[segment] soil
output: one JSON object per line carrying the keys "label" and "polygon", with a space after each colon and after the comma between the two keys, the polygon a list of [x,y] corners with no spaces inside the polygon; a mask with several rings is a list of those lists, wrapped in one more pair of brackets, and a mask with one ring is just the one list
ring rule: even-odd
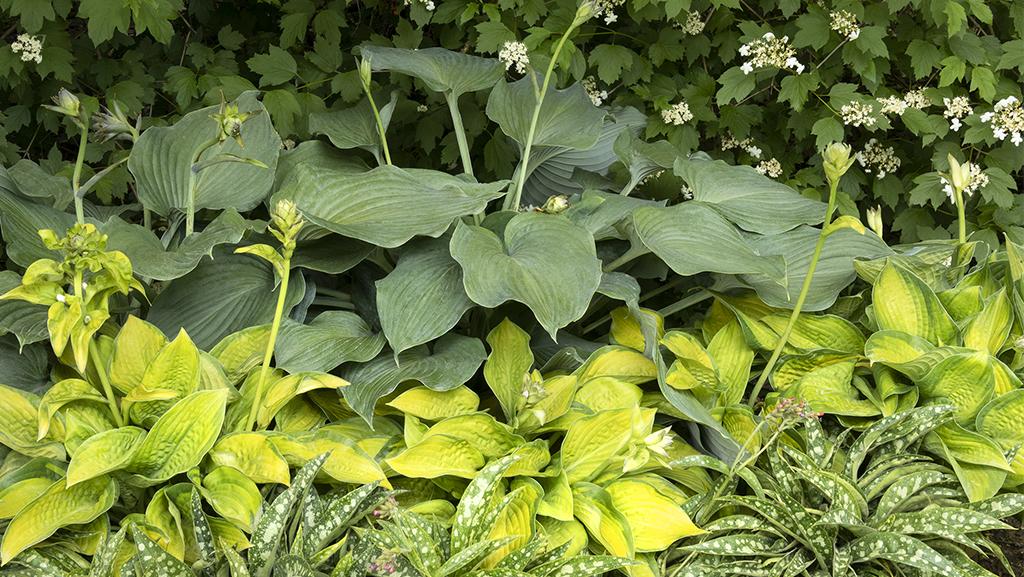
{"label": "soil", "polygon": [[[998,531],[987,534],[994,543],[1001,547],[1017,577],[1024,577],[1024,529],[1015,529],[1017,530]],[[995,558],[980,561],[982,565],[1000,577],[1013,577],[1013,573],[1007,573],[1002,564]],[[1010,523],[1020,528],[1020,523],[1011,521]]]}

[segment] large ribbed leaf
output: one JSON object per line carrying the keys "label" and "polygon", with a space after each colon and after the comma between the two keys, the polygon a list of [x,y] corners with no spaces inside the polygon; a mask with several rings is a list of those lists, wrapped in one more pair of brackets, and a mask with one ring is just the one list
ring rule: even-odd
{"label": "large ribbed leaf", "polygon": [[693,201],[666,208],[647,207],[636,210],[633,215],[636,234],[644,244],[678,274],[688,276],[703,272],[715,272],[731,274],[762,274],[782,282],[785,276],[785,262],[781,256],[766,257],[757,252],[752,244],[743,238],[737,228],[708,205]]}
{"label": "large ribbed leaf", "polygon": [[[218,111],[217,105],[190,112],[170,127],[155,127],[145,130],[131,150],[128,167],[135,179],[137,196],[147,209],[166,216],[174,209],[185,210],[188,204],[190,172],[196,150],[218,135],[218,123],[210,116]],[[208,208],[217,209],[232,208],[244,212],[258,205],[270,191],[282,143],[271,123],[270,116],[257,98],[258,92],[250,91],[240,95],[236,102],[241,112],[254,112],[258,115],[244,123],[241,131],[244,148],[231,139],[208,149],[200,159],[208,159],[220,154],[231,154],[260,161],[269,167],[265,168],[237,162],[224,162],[206,168],[199,173],[195,199],[196,210]]]}
{"label": "large ribbed leaf", "polygon": [[382,70],[398,72],[418,78],[432,91],[452,93],[455,97],[465,93],[478,91],[494,86],[503,75],[502,66],[498,60],[480,57],[440,48],[406,49],[377,46],[363,46],[361,50],[363,57],[369,61],[373,70]]}
{"label": "large ribbed leaf", "polygon": [[356,412],[372,425],[374,407],[378,399],[392,392],[403,381],[417,381],[431,389],[440,391],[449,390],[465,383],[474,375],[486,356],[483,345],[479,340],[450,333],[438,340],[431,351],[424,345],[405,351],[396,359],[391,355],[384,355],[370,362],[344,369],[341,375],[352,384],[342,389],[344,397]]}
{"label": "large ribbed leaf", "polygon": [[936,345],[954,345],[959,335],[958,329],[934,292],[919,278],[910,271],[890,260],[881,271],[875,281],[872,295],[874,312],[878,328],[882,330],[897,330],[923,338]]}
{"label": "large ribbed leaf", "polygon": [[498,401],[507,422],[513,423],[524,391],[524,380],[528,375],[534,363],[534,357],[530,348],[530,336],[513,322],[506,318],[488,333],[487,339],[491,352],[484,366],[484,377],[490,389]]}
{"label": "large ribbed leaf", "polygon": [[50,382],[50,366],[49,353],[50,347],[48,343],[35,343],[23,346],[11,334],[0,336],[0,375],[3,375],[3,382],[16,388],[36,393],[42,393]]}
{"label": "large ribbed leaf", "polygon": [[246,220],[230,207],[222,213],[203,230],[186,238],[176,247],[167,249],[154,233],[141,226],[126,222],[118,217],[113,217],[99,228],[109,236],[107,249],[123,251],[132,262],[133,272],[143,277],[164,281],[178,278],[193,270],[205,256],[211,256],[214,246],[237,243],[250,227]]}
{"label": "large ribbed leaf", "polygon": [[527,305],[554,340],[557,330],[578,319],[585,313],[592,296],[599,286],[602,273],[592,235],[565,218],[533,212],[516,214],[507,222],[501,235],[483,227],[459,223],[451,240],[451,254],[462,267],[466,292],[473,301],[483,306],[493,308],[512,299]]}
{"label": "large ribbed leaf", "polygon": [[18,194],[13,183],[4,172],[0,172],[0,230],[7,245],[5,248],[8,258],[22,267],[27,267],[34,261],[41,258],[57,258],[57,253],[46,249],[37,233],[42,229],[51,229],[61,235],[76,222],[74,216],[45,205],[33,203]]}
{"label": "large ribbed leaf", "polygon": [[[201,263],[190,273],[170,284],[154,301],[147,320],[159,328],[167,335],[175,334],[183,327],[201,349],[207,350],[225,336],[250,326],[271,323],[273,316],[279,287],[275,282],[273,268],[265,261],[246,255],[218,255],[214,260]],[[293,274],[290,284],[286,313],[305,293],[302,275]]]}
{"label": "large ribbed leaf", "polygon": [[[341,149],[361,148],[369,151],[379,158],[381,154],[380,138],[374,115],[368,99],[364,98],[357,105],[343,109],[312,113],[309,117],[309,129],[312,134],[325,134],[334,146]],[[397,99],[397,93],[393,93],[389,100],[375,99],[384,129],[387,130]]]}
{"label": "large ribbed leaf", "polygon": [[481,184],[464,180],[441,172],[421,169],[404,170],[393,166],[382,166],[363,173],[355,174],[310,164],[301,164],[295,170],[295,176],[282,196],[291,196],[305,217],[317,225],[339,234],[390,248],[400,246],[416,235],[437,237],[444,233],[457,217],[482,212],[489,201],[501,196],[505,181]]}
{"label": "large ribbed leaf", "polygon": [[[586,149],[594,146],[600,135],[605,111],[593,105],[580,83],[576,83],[567,88],[559,90],[551,86],[545,97],[532,142],[533,146],[554,146],[575,149]],[[521,147],[525,146],[531,125],[536,103],[533,84],[528,76],[512,83],[501,81],[496,84],[489,97],[486,109],[487,116],[499,125],[503,133],[515,140]],[[538,87],[542,79],[538,79]]]}
{"label": "large ribbed leaf", "polygon": [[197,466],[219,437],[224,418],[227,391],[222,390],[198,391],[179,401],[160,417],[138,447],[128,468],[134,475],[133,480],[145,485],[156,484]]}
{"label": "large ribbed leaf", "polygon": [[382,328],[392,349],[396,355],[410,348],[430,341],[448,332],[473,305],[463,287],[463,273],[458,263],[450,256],[447,238],[422,242],[403,251],[394,270],[376,283],[377,307]]}
{"label": "large ribbed leaf", "polygon": [[290,373],[305,371],[329,371],[346,362],[365,362],[375,357],[384,346],[384,337],[379,333],[374,333],[362,318],[348,311],[327,311],[320,314],[308,324],[301,324],[288,319],[283,321],[275,348],[276,366]]}
{"label": "large ribbed leaf", "polygon": [[679,158],[674,165],[674,172],[685,180],[693,191],[694,199],[706,203],[734,223],[745,230],[766,235],[785,232],[803,224],[813,225],[822,222],[826,207],[823,203],[807,198],[788,186],[761,174],[747,166],[736,166],[717,161]]}

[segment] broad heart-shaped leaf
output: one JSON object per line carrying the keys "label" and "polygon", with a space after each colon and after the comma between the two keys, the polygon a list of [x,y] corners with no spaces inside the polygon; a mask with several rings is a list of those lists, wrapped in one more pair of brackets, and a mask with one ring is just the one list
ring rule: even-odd
{"label": "broad heart-shaped leaf", "polygon": [[227,392],[223,390],[197,391],[177,402],[159,418],[139,446],[128,468],[133,474],[133,481],[146,486],[161,482],[197,466],[219,437],[224,418]]}
{"label": "broad heart-shaped leaf", "polygon": [[629,131],[619,134],[614,143],[614,152],[620,162],[625,166],[629,173],[629,181],[620,193],[626,196],[642,181],[647,177],[668,169],[672,169],[679,152],[670,142],[664,140],[651,143],[647,143]]}
{"label": "broad heart-shaped leaf", "polygon": [[[219,110],[216,105],[188,113],[172,126],[150,128],[144,131],[131,150],[128,167],[136,182],[136,194],[146,208],[166,217],[173,210],[185,210],[188,205],[190,173],[195,154],[199,148],[218,135],[218,123],[210,117]],[[281,140],[271,123],[270,116],[257,97],[258,91],[242,93],[235,102],[241,112],[252,112],[257,114],[242,125],[243,148],[230,138],[223,143],[211,146],[200,159],[208,159],[220,154],[231,154],[260,161],[269,168],[262,168],[245,163],[223,162],[204,169],[197,175],[198,186],[195,196],[195,209],[218,209],[233,208],[240,211],[250,210],[262,201],[270,191],[281,147]]]}
{"label": "broad heart-shaped leaf", "polygon": [[[23,301],[13,300],[0,300],[0,333],[11,333],[17,338],[18,344],[22,346],[48,339],[47,318],[47,307]],[[0,271],[0,294],[4,294],[14,288],[21,285],[21,277],[13,271]]]}
{"label": "broad heart-shaped leaf", "polygon": [[729,165],[722,161],[687,159],[679,158],[674,165],[674,172],[685,180],[693,191],[694,198],[707,204],[744,230],[766,235],[785,232],[803,224],[812,225],[822,222],[826,207],[822,202],[809,199],[791,188],[756,171],[750,167]]}
{"label": "broad heart-shaped leaf", "polygon": [[66,483],[71,486],[123,468],[130,462],[146,434],[146,430],[136,427],[121,427],[100,432],[86,439],[76,450],[67,471]]}
{"label": "broad heart-shaped leaf", "polygon": [[177,247],[168,250],[154,233],[139,225],[128,223],[118,217],[112,217],[99,228],[109,236],[107,250],[118,250],[126,254],[132,262],[134,273],[146,278],[163,281],[176,279],[192,271],[205,256],[211,256],[214,246],[237,243],[251,226],[236,210],[229,208],[223,212],[200,232],[183,239]]}
{"label": "broad heart-shaped leaf", "polygon": [[0,230],[7,245],[5,251],[10,260],[23,267],[27,267],[36,260],[43,258],[59,258],[56,252],[46,249],[38,235],[38,230],[49,229],[61,235],[76,222],[73,215],[42,204],[37,204],[25,198],[18,193],[13,180],[7,175],[6,171],[0,170]]}
{"label": "broad heart-shaped leaf", "polygon": [[632,214],[636,233],[643,244],[660,258],[679,275],[689,276],[704,272],[716,272],[730,274],[749,274],[760,273],[781,283],[785,277],[785,263],[783,258],[778,256],[766,257],[755,250],[752,242],[747,241],[735,226],[708,205],[697,201],[690,201],[666,208],[647,207],[638,209]]}
{"label": "broad heart-shaped leaf", "polygon": [[342,371],[342,377],[352,383],[341,391],[350,406],[372,426],[374,408],[377,400],[395,390],[398,385],[405,381],[417,381],[431,389],[439,391],[450,390],[467,382],[476,372],[486,355],[483,344],[477,339],[449,333],[435,342],[432,353],[425,345],[403,352],[397,359],[390,355],[384,355],[370,362],[346,368]]}
{"label": "broad heart-shaped leaf", "polygon": [[[379,159],[382,153],[379,134],[372,108],[368,99],[364,97],[357,105],[344,109],[311,113],[308,120],[310,133],[326,135],[333,145],[340,149],[362,148],[371,152]],[[381,99],[374,99],[379,108],[379,112],[383,126],[386,132],[397,101],[397,92],[393,92],[386,103]]]}
{"label": "broad heart-shaped leaf", "polygon": [[520,302],[528,306],[548,333],[555,339],[557,330],[582,317],[600,283],[602,271],[592,234],[563,217],[533,212],[515,214],[506,224],[500,236],[489,229],[459,222],[451,241],[451,254],[462,267],[466,292],[473,301],[485,307],[494,308],[509,300]]}
{"label": "broad heart-shaped leaf", "polygon": [[918,277],[891,258],[876,278],[872,292],[874,314],[879,330],[896,330],[923,338],[935,345],[954,345],[960,335],[956,325],[934,292]]}
{"label": "broad heart-shaped leaf", "polygon": [[291,373],[306,371],[329,371],[346,362],[365,362],[375,357],[385,345],[383,335],[374,333],[362,318],[348,311],[324,311],[308,324],[298,323],[289,319],[284,319],[275,346],[274,356],[277,367]]}
{"label": "broad heart-shaped leaf", "polygon": [[[167,286],[154,301],[147,320],[168,335],[176,334],[183,327],[200,349],[208,350],[225,336],[250,326],[270,323],[273,318],[279,287],[276,283],[271,265],[260,259],[245,255],[217,255],[213,261],[202,262],[193,271]],[[285,313],[300,300],[305,292],[305,284],[301,275],[292,273]]]}
{"label": "broad heart-shaped leaf", "polygon": [[528,178],[524,186],[523,203],[541,205],[552,195],[564,195],[569,196],[581,192],[584,187],[573,179],[574,172],[578,169],[606,176],[609,169],[618,159],[613,149],[614,144],[623,133],[633,134],[639,133],[646,124],[646,117],[633,107],[614,109],[606,116],[598,139],[593,146],[583,149],[550,146],[534,148],[531,154]]}
{"label": "broad heart-shaped leaf", "polygon": [[415,346],[428,342],[446,333],[454,327],[473,303],[466,294],[463,284],[463,273],[458,263],[450,256],[447,239],[424,240],[402,251],[396,266],[385,278],[376,282],[377,309],[382,329],[395,355]]}
{"label": "broad heart-shaped leaf", "polygon": [[64,480],[57,481],[19,512],[7,527],[0,550],[0,564],[6,564],[18,554],[53,535],[60,528],[69,525],[89,523],[109,509],[117,498],[117,485],[112,478],[104,476],[66,488]]}
{"label": "broad heart-shaped leaf", "polygon": [[[575,149],[588,149],[595,145],[600,136],[606,112],[593,104],[581,84],[577,83],[567,88],[559,90],[551,86],[543,101],[532,143],[534,147],[551,146]],[[486,108],[487,117],[499,125],[503,133],[517,142],[522,149],[526,144],[536,105],[535,87],[528,76],[514,82],[499,81],[490,94]],[[537,78],[537,87],[542,84],[543,78]]]}
{"label": "broad heart-shaped leaf", "polygon": [[306,218],[318,226],[339,234],[389,248],[400,246],[416,235],[439,237],[457,217],[482,212],[489,201],[500,197],[507,181],[478,184],[437,171],[421,169],[404,170],[393,166],[381,166],[366,172],[356,174],[311,164],[302,164],[295,168],[294,178],[288,182],[280,196],[292,199]]}
{"label": "broad heart-shaped leaf", "polygon": [[49,343],[41,343],[23,344],[18,342],[12,334],[0,336],[0,373],[3,377],[4,383],[16,388],[38,394],[44,393],[51,381],[50,376]]}
{"label": "broad heart-shaped leaf", "polygon": [[[854,259],[884,257],[893,252],[874,234],[860,234],[852,229],[842,229],[829,236],[822,251],[803,309],[807,312],[824,310],[833,304],[841,291],[855,279]],[[770,258],[782,257],[786,264],[786,281],[780,285],[774,278],[745,275],[740,280],[755,289],[761,299],[771,306],[792,309],[802,287],[820,230],[807,226],[802,227],[780,234],[754,238],[751,243],[757,252]]]}
{"label": "broad heart-shaped leaf", "polygon": [[373,70],[383,70],[403,73],[419,79],[432,91],[452,94],[456,97],[467,92],[473,92],[493,87],[503,75],[502,63],[495,59],[484,58],[440,48],[406,49],[365,45],[361,48],[362,56],[369,61]]}

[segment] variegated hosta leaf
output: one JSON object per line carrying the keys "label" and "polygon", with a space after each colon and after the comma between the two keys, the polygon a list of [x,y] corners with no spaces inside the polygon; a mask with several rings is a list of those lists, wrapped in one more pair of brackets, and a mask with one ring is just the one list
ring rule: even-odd
{"label": "variegated hosta leaf", "polygon": [[456,554],[482,538],[489,532],[499,512],[493,508],[493,498],[499,487],[499,481],[502,475],[514,462],[514,457],[507,457],[488,463],[470,483],[464,492],[458,504],[451,532],[451,554]]}
{"label": "variegated hosta leaf", "polygon": [[260,518],[252,535],[252,547],[248,553],[249,566],[253,577],[269,577],[281,543],[281,536],[286,527],[293,507],[311,484],[316,474],[323,465],[327,458],[325,454],[312,459],[296,473],[289,488],[278,495]]}
{"label": "variegated hosta leaf", "polygon": [[162,577],[195,577],[189,567],[159,546],[149,538],[143,530],[134,524],[131,529],[136,552],[131,561],[140,575],[158,575]]}
{"label": "variegated hosta leaf", "polygon": [[854,564],[877,559],[882,559],[949,577],[966,577],[960,570],[939,553],[918,539],[904,535],[894,533],[876,532],[855,540],[848,545],[850,559]]}

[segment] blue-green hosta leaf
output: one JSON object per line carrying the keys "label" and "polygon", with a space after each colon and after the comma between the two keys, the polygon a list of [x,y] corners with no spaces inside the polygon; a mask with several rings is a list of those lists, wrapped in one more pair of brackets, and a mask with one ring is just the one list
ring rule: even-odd
{"label": "blue-green hosta leaf", "polygon": [[618,160],[625,166],[629,173],[629,181],[621,191],[621,195],[627,195],[648,176],[655,175],[665,170],[671,170],[680,152],[668,141],[658,141],[651,143],[647,143],[629,130],[618,134],[613,145],[613,150]]}
{"label": "blue-green hosta leaf", "polygon": [[555,340],[557,330],[582,317],[600,283],[601,269],[592,235],[563,217],[533,212],[516,214],[508,221],[500,236],[486,228],[459,222],[451,241],[451,254],[462,267],[464,286],[469,297],[478,304],[492,309],[511,299],[527,305],[550,336]]}
{"label": "blue-green hosta leaf", "polygon": [[[47,327],[47,307],[19,300],[0,300],[0,333],[11,333],[16,337],[20,347],[47,339],[49,335]],[[6,270],[0,272],[0,295],[7,292],[21,284],[21,277],[15,272]]]}
{"label": "blue-green hosta leaf", "polygon": [[421,169],[406,170],[392,166],[382,166],[363,173],[354,174],[312,164],[301,164],[295,170],[295,175],[280,196],[291,198],[305,217],[313,223],[332,232],[389,248],[400,246],[416,235],[437,237],[444,233],[457,217],[482,212],[489,201],[499,198],[508,182],[476,183],[436,171]]}
{"label": "blue-green hosta leaf", "polygon": [[[281,140],[271,123],[270,116],[257,98],[257,91],[242,93],[235,102],[241,112],[253,112],[257,115],[244,123],[241,132],[244,148],[231,139],[211,147],[203,153],[199,160],[209,159],[220,154],[229,154],[260,161],[269,168],[263,168],[240,162],[223,162],[204,169],[196,177],[195,206],[196,210],[233,208],[240,211],[250,210],[262,201],[270,191],[281,148]],[[209,116],[217,112],[217,105],[190,112],[170,127],[153,127],[144,131],[131,150],[128,167],[135,179],[137,196],[146,208],[166,217],[173,210],[185,210],[188,205],[191,167],[198,148],[218,135],[218,123]]]}
{"label": "blue-green hosta leaf", "polygon": [[[378,158],[382,157],[379,132],[369,99],[363,98],[359,103],[349,108],[311,113],[308,120],[310,134],[325,134],[333,145],[340,149],[362,148],[371,152]],[[387,130],[397,101],[398,92],[393,92],[387,101],[379,98],[375,99],[384,129]]]}
{"label": "blue-green hosta leaf", "polygon": [[291,373],[307,371],[329,371],[346,362],[365,362],[375,357],[384,347],[383,335],[373,333],[365,321],[356,314],[346,311],[324,311],[308,324],[301,324],[286,318],[283,322],[275,346],[274,356],[277,367]]}
{"label": "blue-green hosta leaf", "polygon": [[237,243],[251,225],[233,209],[229,207],[201,231],[186,238],[175,248],[168,250],[154,233],[141,226],[129,223],[117,217],[112,217],[99,228],[109,236],[107,250],[118,250],[126,254],[133,264],[133,272],[143,277],[161,281],[176,279],[193,270],[205,256],[212,257],[212,251],[217,245]]}
{"label": "blue-green hosta leaf", "polygon": [[25,268],[37,259],[58,257],[57,253],[46,248],[38,235],[38,231],[44,229],[55,230],[60,236],[75,223],[75,217],[71,214],[40,204],[36,204],[19,195],[10,179],[4,180],[5,173],[0,171],[0,230],[7,245],[4,249],[10,259]]}
{"label": "blue-green hosta leaf", "polygon": [[500,510],[494,506],[495,496],[500,487],[500,480],[503,473],[515,462],[516,458],[511,456],[493,461],[485,467],[470,481],[457,506],[451,532],[451,550],[454,555],[461,552],[488,535]]}
{"label": "blue-green hosta leaf", "polygon": [[432,91],[452,94],[456,97],[467,92],[474,92],[492,87],[504,76],[501,61],[471,55],[440,48],[406,49],[366,45],[361,48],[362,56],[368,60],[373,70],[381,70],[398,72],[418,78]]}
{"label": "blue-green hosta leaf", "polygon": [[[545,96],[537,122],[532,143],[533,147],[554,146],[575,149],[586,149],[594,146],[600,136],[605,111],[595,106],[587,95],[581,84],[577,83],[565,89],[557,89],[552,85]],[[486,109],[487,116],[499,125],[503,133],[517,142],[521,148],[525,146],[532,122],[536,103],[533,83],[529,77],[525,77],[511,84],[503,80],[497,83],[489,96]]]}
{"label": "blue-green hosta leaf", "polygon": [[419,243],[403,251],[395,268],[387,277],[376,282],[377,307],[383,332],[396,355],[412,347],[426,343],[449,332],[473,305],[463,287],[463,273],[458,263],[451,257],[446,238]]}
{"label": "blue-green hosta leaf", "polygon": [[391,355],[384,355],[372,361],[343,369],[342,376],[352,384],[342,390],[344,397],[356,412],[372,425],[374,407],[378,399],[392,392],[403,381],[417,381],[431,389],[439,391],[449,390],[465,383],[475,374],[486,355],[483,345],[479,340],[450,333],[436,341],[432,352],[424,345],[406,351],[398,356],[397,360]]}
{"label": "blue-green hosta leaf", "polygon": [[292,509],[312,483],[315,476],[326,460],[328,455],[324,454],[312,459],[296,473],[290,486],[276,497],[260,518],[251,537],[252,547],[248,552],[249,568],[253,577],[269,577],[282,544],[281,536],[287,527]]}
{"label": "blue-green hosta leaf", "polygon": [[[876,235],[858,233],[852,229],[842,229],[829,236],[822,251],[803,309],[808,312],[826,309],[834,303],[839,293],[855,279],[854,259],[880,257],[893,253]],[[820,230],[807,226],[801,226],[784,233],[754,238],[751,243],[758,254],[783,258],[786,264],[786,278],[784,283],[778,283],[775,278],[750,275],[744,275],[741,280],[756,290],[761,299],[771,306],[792,309],[804,281]]]}
{"label": "blue-green hosta leaf", "polygon": [[849,557],[854,564],[877,559],[881,559],[950,577],[966,577],[962,572],[938,552],[919,540],[909,536],[886,532],[875,532],[855,540],[848,545]]}
{"label": "blue-green hosta leaf", "polygon": [[815,225],[823,221],[826,206],[822,202],[809,199],[788,186],[759,173],[748,166],[734,166],[721,161],[679,158],[674,164],[674,172],[685,180],[692,190],[694,199],[707,204],[744,230],[765,235],[779,234],[793,229],[800,225]]}
{"label": "blue-green hosta leaf", "polygon": [[588,190],[583,192],[579,200],[573,203],[563,214],[578,225],[590,231],[597,241],[612,238],[625,240],[628,236],[617,225],[631,216],[634,211],[640,208],[649,207],[660,208],[665,206],[665,201],[655,201],[629,197],[597,190]]}
{"label": "blue-green hosta leaf", "polygon": [[150,539],[148,535],[137,525],[132,524],[131,530],[135,553],[131,560],[139,574],[146,575],[157,575],[169,577],[194,577],[193,573],[189,567]]}
{"label": "blue-green hosta leaf", "polygon": [[23,158],[12,165],[7,171],[21,192],[25,195],[46,203],[60,210],[64,209],[73,201],[73,193],[70,180],[67,176],[52,175],[42,168],[35,161]]}
{"label": "blue-green hosta leaf", "polygon": [[764,256],[756,251],[752,243],[744,239],[736,227],[714,210],[711,206],[700,202],[692,201],[666,208],[640,208],[633,213],[633,220],[637,236],[644,244],[679,275],[690,276],[703,272],[715,272],[729,274],[762,274],[779,282],[784,280],[786,271],[784,258],[777,256]]}
{"label": "blue-green hosta leaf", "polygon": [[[183,327],[200,349],[207,350],[228,335],[255,325],[268,324],[272,321],[280,286],[275,281],[274,271],[269,263],[248,255],[220,255],[213,261],[201,262],[193,271],[167,286],[153,302],[147,320],[161,329],[165,334],[174,335]],[[305,283],[301,275],[293,273],[289,286],[285,314],[301,299],[305,292]]]}
{"label": "blue-green hosta leaf", "polygon": [[[28,344],[19,343],[14,334],[0,335],[0,374],[4,375],[4,382],[13,387],[37,394],[44,392],[51,381],[49,374],[50,370],[49,352],[51,349],[49,343],[39,342]],[[2,303],[11,301],[0,301]]]}

